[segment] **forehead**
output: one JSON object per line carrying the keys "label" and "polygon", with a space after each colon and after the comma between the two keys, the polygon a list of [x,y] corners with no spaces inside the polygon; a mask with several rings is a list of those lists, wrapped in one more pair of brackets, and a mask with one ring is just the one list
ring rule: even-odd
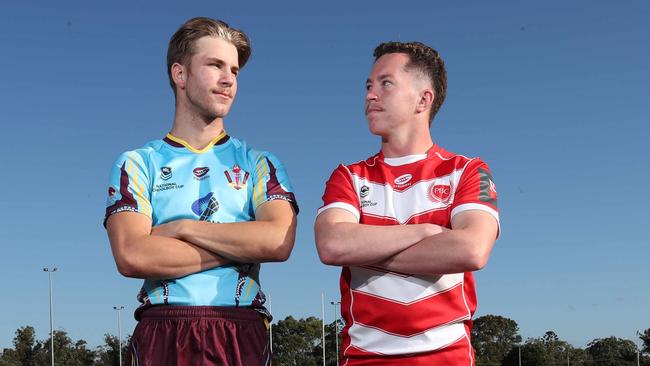
{"label": "forehead", "polygon": [[373,64],[370,75],[370,79],[388,75],[395,76],[399,76],[407,73],[405,66],[410,60],[408,55],[401,53],[390,53],[382,56]]}
{"label": "forehead", "polygon": [[225,62],[238,66],[238,53],[236,47],[230,42],[218,37],[210,36],[204,36],[197,40],[194,45],[194,49],[193,58],[207,59],[208,58],[217,58]]}

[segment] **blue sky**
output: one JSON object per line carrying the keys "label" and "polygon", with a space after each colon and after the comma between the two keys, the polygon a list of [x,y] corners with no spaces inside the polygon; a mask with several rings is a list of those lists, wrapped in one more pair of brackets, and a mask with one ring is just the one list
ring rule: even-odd
{"label": "blue sky", "polygon": [[[49,332],[47,274],[41,271],[43,266],[59,266],[54,278],[55,327],[97,346],[106,332],[117,333],[115,305],[124,305],[123,330],[129,334],[136,323],[132,317],[140,282],[118,275],[102,223],[109,168],[119,153],[163,136],[171,127],[174,101],[165,70],[166,49],[169,38],[182,22],[193,16],[218,17],[247,32],[253,43],[253,56],[239,77],[239,93],[226,123],[228,132],[258,148],[272,151],[283,161],[292,180],[301,208],[296,246],[288,263],[263,265],[262,284],[271,296],[275,318],[320,316],[320,294],[324,290],[327,302],[338,299],[338,268],[321,265],[315,251],[312,228],[326,179],[338,163],[361,160],[377,152],[380,140],[368,133],[363,113],[364,84],[370,69],[374,46],[385,40],[419,40],[437,48],[447,63],[449,82],[448,97],[432,126],[433,139],[450,151],[481,157],[491,165],[500,197],[502,232],[487,267],[476,274],[479,300],[477,316],[496,313],[517,320],[523,338],[540,336],[549,329],[576,346],[610,335],[633,339],[635,330],[650,328],[649,244],[645,230],[650,222],[648,143],[650,107],[650,5],[646,2],[466,2],[458,5],[447,2],[264,2],[241,5],[211,1],[186,3],[50,2],[4,4],[0,14],[1,78],[0,153],[2,158],[0,186],[1,284],[0,348],[10,346],[14,331],[25,324],[35,326],[40,340]],[[326,321],[333,321],[333,307],[326,306]]]}

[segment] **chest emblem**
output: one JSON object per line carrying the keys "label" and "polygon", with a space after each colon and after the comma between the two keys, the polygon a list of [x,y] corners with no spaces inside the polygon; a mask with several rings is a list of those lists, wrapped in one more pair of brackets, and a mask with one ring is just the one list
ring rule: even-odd
{"label": "chest emblem", "polygon": [[230,187],[239,190],[247,186],[247,181],[249,177],[249,173],[243,170],[236,164],[235,164],[231,170],[225,170],[224,173]]}
{"label": "chest emblem", "polygon": [[435,184],[435,183],[430,186],[429,191],[429,197],[434,201],[445,203],[448,202],[451,195],[451,185],[447,184]]}
{"label": "chest emblem", "polygon": [[160,168],[161,172],[160,178],[163,180],[167,180],[171,178],[172,176],[172,168],[170,167],[162,167]]}

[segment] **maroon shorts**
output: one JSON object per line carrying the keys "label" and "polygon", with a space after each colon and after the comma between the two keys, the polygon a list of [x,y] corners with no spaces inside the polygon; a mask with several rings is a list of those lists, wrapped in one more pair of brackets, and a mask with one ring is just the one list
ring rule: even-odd
{"label": "maroon shorts", "polygon": [[139,320],[129,345],[129,351],[125,365],[142,366],[188,365],[213,366],[265,366],[271,364],[268,333],[263,315],[254,310],[241,308],[186,306],[155,306],[136,313]]}

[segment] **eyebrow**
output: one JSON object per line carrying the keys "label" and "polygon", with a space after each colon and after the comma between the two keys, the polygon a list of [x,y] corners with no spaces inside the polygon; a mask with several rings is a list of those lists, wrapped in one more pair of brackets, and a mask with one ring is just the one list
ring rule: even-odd
{"label": "eyebrow", "polygon": [[[390,74],[380,74],[377,79],[380,81],[381,81],[388,78],[392,78],[392,75]],[[368,78],[366,82],[366,84],[370,83],[372,82],[370,78]]]}
{"label": "eyebrow", "polygon": [[[207,60],[210,62],[214,62],[222,64],[226,64],[227,63],[223,60],[217,57],[207,57]],[[237,66],[233,66],[231,69],[231,70],[238,71],[241,69]]]}

